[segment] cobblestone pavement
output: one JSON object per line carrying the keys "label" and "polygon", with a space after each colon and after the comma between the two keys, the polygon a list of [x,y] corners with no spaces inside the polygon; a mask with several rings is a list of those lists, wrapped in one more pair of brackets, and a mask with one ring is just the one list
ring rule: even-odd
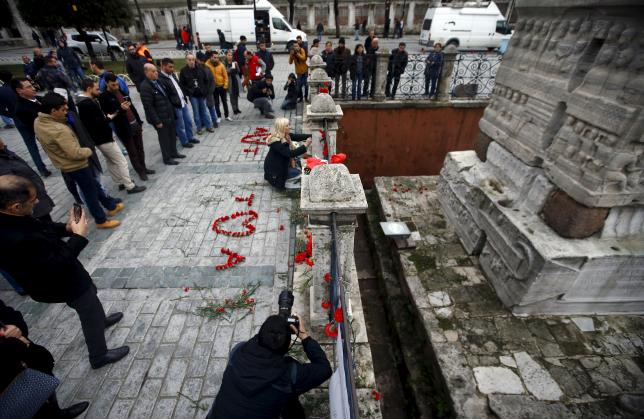
{"label": "cobblestone pavement", "polygon": [[[23,313],[30,328],[30,339],[50,349],[56,360],[55,374],[62,380],[57,394],[62,405],[87,400],[91,405],[84,417],[181,418],[205,417],[206,412],[197,405],[210,406],[218,389],[231,345],[249,338],[270,313],[276,311],[277,295],[284,285],[289,249],[291,200],[288,195],[272,190],[263,180],[263,160],[268,149],[262,145],[257,155],[242,152],[249,145],[240,143],[240,138],[258,126],[269,127],[271,121],[262,118],[245,98],[240,98],[241,113],[234,122],[224,121],[214,133],[199,137],[201,143],[182,152],[188,156],[177,166],[163,166],[154,129],[145,123],[144,140],[148,165],[157,171],[146,184],[148,191],[131,196],[119,191],[108,176],[102,177],[111,195],[123,198],[126,208],[118,217],[123,224],[111,231],[90,230],[90,243],[80,257],[94,279],[106,312],[124,311],[124,319],[106,332],[109,347],[128,344],[132,351],[123,361],[97,370],[90,369],[86,348],[77,315],[64,304],[41,304],[17,295],[1,280],[0,298]],[[258,283],[256,311],[241,319],[244,314],[236,315],[231,321],[206,319],[192,312],[211,298],[219,301],[237,294],[244,284]],[[216,217],[248,209],[246,202],[235,202],[234,196],[246,196],[255,194],[252,208],[259,213],[254,234],[243,238],[218,237],[210,228]],[[45,180],[47,190],[56,203],[53,218],[63,221],[72,203],[59,172],[45,159],[54,175]],[[220,251],[223,246],[246,256],[246,262],[233,269],[217,272],[213,266],[226,261]],[[0,135],[11,149],[32,163],[16,130],[0,130]],[[276,109],[283,98],[282,87],[289,69],[284,57],[278,57],[276,68]],[[142,114],[138,94],[133,93],[135,103]]]}

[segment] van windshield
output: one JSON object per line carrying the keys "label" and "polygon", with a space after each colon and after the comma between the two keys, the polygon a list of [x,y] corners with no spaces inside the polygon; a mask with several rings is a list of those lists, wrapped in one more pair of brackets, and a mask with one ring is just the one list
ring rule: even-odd
{"label": "van windshield", "polygon": [[432,21],[431,19],[425,19],[423,23],[422,30],[430,30]]}
{"label": "van windshield", "polygon": [[282,19],[275,17],[272,18],[273,28],[275,29],[290,32],[290,28],[288,26]]}

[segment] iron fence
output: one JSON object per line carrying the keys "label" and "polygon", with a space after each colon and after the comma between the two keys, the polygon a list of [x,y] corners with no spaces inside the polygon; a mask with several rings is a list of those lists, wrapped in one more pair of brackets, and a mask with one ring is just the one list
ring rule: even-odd
{"label": "iron fence", "polygon": [[[450,78],[448,92],[441,92],[439,79],[439,96],[447,97],[451,100],[487,100],[492,93],[495,83],[496,74],[502,60],[502,55],[496,52],[463,52],[455,54],[451,72],[446,72]],[[426,78],[425,74],[427,54],[409,54],[407,65],[404,72],[400,77],[397,84],[394,97],[395,100],[426,100],[430,97],[425,94],[426,88]],[[351,90],[353,82],[347,73],[346,90],[346,95],[343,95],[342,81],[340,77],[340,88],[336,90],[335,79],[333,83],[332,92],[335,100],[352,100]],[[388,99],[393,91],[395,79],[388,80],[389,90],[385,91]],[[450,57],[445,57],[445,67],[449,64]],[[372,95],[371,86],[368,86],[367,93]],[[362,100],[369,99],[363,96]],[[363,83],[362,88],[365,92]]]}

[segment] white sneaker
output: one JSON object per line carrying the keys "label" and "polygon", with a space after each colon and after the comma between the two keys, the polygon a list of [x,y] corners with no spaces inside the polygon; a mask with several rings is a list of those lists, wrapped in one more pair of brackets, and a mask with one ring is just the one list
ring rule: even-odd
{"label": "white sneaker", "polygon": [[299,176],[298,178],[294,178],[288,179],[285,183],[285,189],[300,189],[301,187],[301,182]]}
{"label": "white sneaker", "polygon": [[224,118],[228,121],[232,122],[233,120],[230,116],[228,117]]}
{"label": "white sneaker", "polygon": [[221,118],[218,118],[217,120],[217,124],[220,124],[221,122]]}

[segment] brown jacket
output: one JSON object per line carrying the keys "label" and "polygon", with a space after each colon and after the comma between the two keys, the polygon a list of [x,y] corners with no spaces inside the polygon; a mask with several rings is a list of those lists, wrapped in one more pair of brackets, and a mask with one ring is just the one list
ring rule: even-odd
{"label": "brown jacket", "polygon": [[63,172],[70,172],[82,169],[88,167],[88,159],[92,154],[91,148],[80,147],[78,139],[70,127],[66,124],[55,119],[50,114],[39,113],[34,123],[34,128],[36,136],[38,140],[54,165]]}

